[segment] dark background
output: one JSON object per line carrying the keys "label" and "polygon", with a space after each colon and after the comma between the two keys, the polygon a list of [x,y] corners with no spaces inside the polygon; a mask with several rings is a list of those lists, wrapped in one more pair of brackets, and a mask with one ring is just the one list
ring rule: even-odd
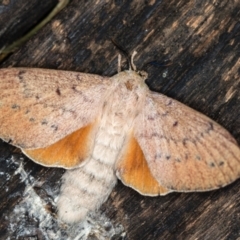
{"label": "dark background", "polygon": [[[117,72],[117,59],[118,51],[111,40],[113,39],[130,54],[136,49],[138,53],[134,60],[137,68],[148,72],[149,76],[146,82],[151,90],[163,93],[205,114],[223,126],[240,142],[240,5],[239,1],[183,0],[141,1],[137,0],[93,1],[72,0],[62,11],[28,41],[3,60],[0,67],[36,67],[69,70],[112,76]],[[112,239],[238,239],[240,235],[240,180],[224,188],[206,193],[173,193],[164,197],[144,197],[119,182],[106,203],[101,207],[100,212],[109,220],[112,229],[121,226],[121,230],[110,236]],[[51,239],[41,227],[41,221],[26,214],[24,222],[12,218],[15,206],[23,200],[26,183],[19,174],[14,174],[22,162],[31,186],[31,177],[42,183],[33,190],[47,203],[46,207],[54,217],[55,209],[53,201],[57,194],[63,170],[46,168],[40,166],[27,159],[18,149],[0,141],[0,239]],[[51,11],[58,1],[54,0],[43,1],[19,0],[1,0],[0,5],[0,50],[4,48],[28,32]],[[69,229],[55,223],[55,230],[61,229],[62,236],[69,236]],[[172,64],[168,66],[155,66],[146,64],[153,61],[161,63],[170,60]],[[90,233],[86,239],[109,239],[105,236]],[[30,235],[19,230],[30,228]],[[105,231],[111,231],[106,227]]]}

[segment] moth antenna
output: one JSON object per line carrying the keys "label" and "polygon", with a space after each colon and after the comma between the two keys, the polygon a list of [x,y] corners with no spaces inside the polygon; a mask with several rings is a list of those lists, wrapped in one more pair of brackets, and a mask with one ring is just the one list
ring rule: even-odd
{"label": "moth antenna", "polygon": [[137,51],[134,51],[132,55],[131,56],[131,60],[129,66],[129,70],[131,70],[136,71],[137,69],[135,64],[134,63],[134,58],[137,53]]}
{"label": "moth antenna", "polygon": [[118,56],[118,73],[121,72],[121,63],[122,57],[120,53]]}

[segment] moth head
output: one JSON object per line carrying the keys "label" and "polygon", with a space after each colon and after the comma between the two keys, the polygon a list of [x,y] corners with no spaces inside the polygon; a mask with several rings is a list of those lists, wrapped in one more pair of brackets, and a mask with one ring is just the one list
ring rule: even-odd
{"label": "moth head", "polygon": [[134,63],[134,57],[137,53],[138,52],[134,51],[130,59],[128,57],[129,63],[129,70],[121,71],[121,56],[119,53],[118,58],[118,74],[112,77],[117,83],[124,83],[127,89],[131,91],[133,90],[141,89],[146,88],[145,80],[147,79],[148,75],[145,71],[138,71],[135,64]]}
{"label": "moth head", "polygon": [[125,70],[125,71],[120,72],[112,77],[113,81],[115,81],[117,85],[118,84],[124,84],[128,90],[133,91],[139,91],[140,89],[140,92],[145,89],[148,89],[147,84],[146,86],[145,81],[147,77],[147,73],[142,71]]}

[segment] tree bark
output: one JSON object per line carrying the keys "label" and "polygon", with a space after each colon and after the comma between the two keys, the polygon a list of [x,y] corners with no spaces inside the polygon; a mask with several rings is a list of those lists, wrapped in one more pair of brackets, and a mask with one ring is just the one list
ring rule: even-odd
{"label": "tree bark", "polygon": [[[88,1],[72,0],[63,10],[29,40],[13,53],[2,61],[0,67],[33,67],[68,70],[111,76],[117,73],[117,57],[119,53],[112,41],[112,39],[130,54],[135,50],[139,53],[134,57],[137,68],[148,72],[147,83],[151,90],[165,94],[205,114],[226,128],[240,144],[240,33],[240,3],[236,0],[211,1],[203,0],[171,0],[127,1],[123,0],[107,1]],[[222,189],[201,193],[172,193],[163,197],[146,197],[125,186],[119,181],[108,200],[102,206],[98,213],[87,222],[92,227],[88,233],[82,224],[69,227],[57,221],[54,201],[59,193],[60,180],[64,170],[39,166],[28,159],[17,149],[0,141],[0,200],[0,239],[65,239],[80,236],[79,239],[226,239],[238,239],[240,235],[240,179]],[[37,7],[29,0],[19,0],[17,9],[13,2],[2,1],[0,8],[0,48],[12,42],[27,32],[51,10],[56,1],[46,4],[39,1]],[[28,198],[41,199],[41,206],[38,214],[19,209],[19,206],[29,207]],[[51,225],[45,226],[46,220],[43,209],[52,215]],[[148,62],[163,63],[155,65]],[[125,63],[122,68],[128,68]]]}

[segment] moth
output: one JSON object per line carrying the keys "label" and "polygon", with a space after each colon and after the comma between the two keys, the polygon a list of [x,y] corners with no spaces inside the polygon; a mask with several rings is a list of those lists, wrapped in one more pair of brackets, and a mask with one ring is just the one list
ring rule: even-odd
{"label": "moth", "polygon": [[44,166],[64,168],[68,170],[63,176],[63,182],[57,204],[59,217],[68,224],[83,220],[89,211],[94,211],[107,199],[116,183],[118,177],[125,185],[134,189],[143,195],[152,196],[165,195],[172,192],[206,191],[223,187],[240,177],[240,150],[236,142],[229,132],[215,122],[204,115],[164,95],[150,91],[145,83],[146,73],[138,72],[133,62],[133,53],[131,61],[132,68],[121,72],[111,77],[106,77],[85,73],[42,69],[18,68],[0,69],[0,137],[5,141],[20,148],[24,154],[34,161]]}

